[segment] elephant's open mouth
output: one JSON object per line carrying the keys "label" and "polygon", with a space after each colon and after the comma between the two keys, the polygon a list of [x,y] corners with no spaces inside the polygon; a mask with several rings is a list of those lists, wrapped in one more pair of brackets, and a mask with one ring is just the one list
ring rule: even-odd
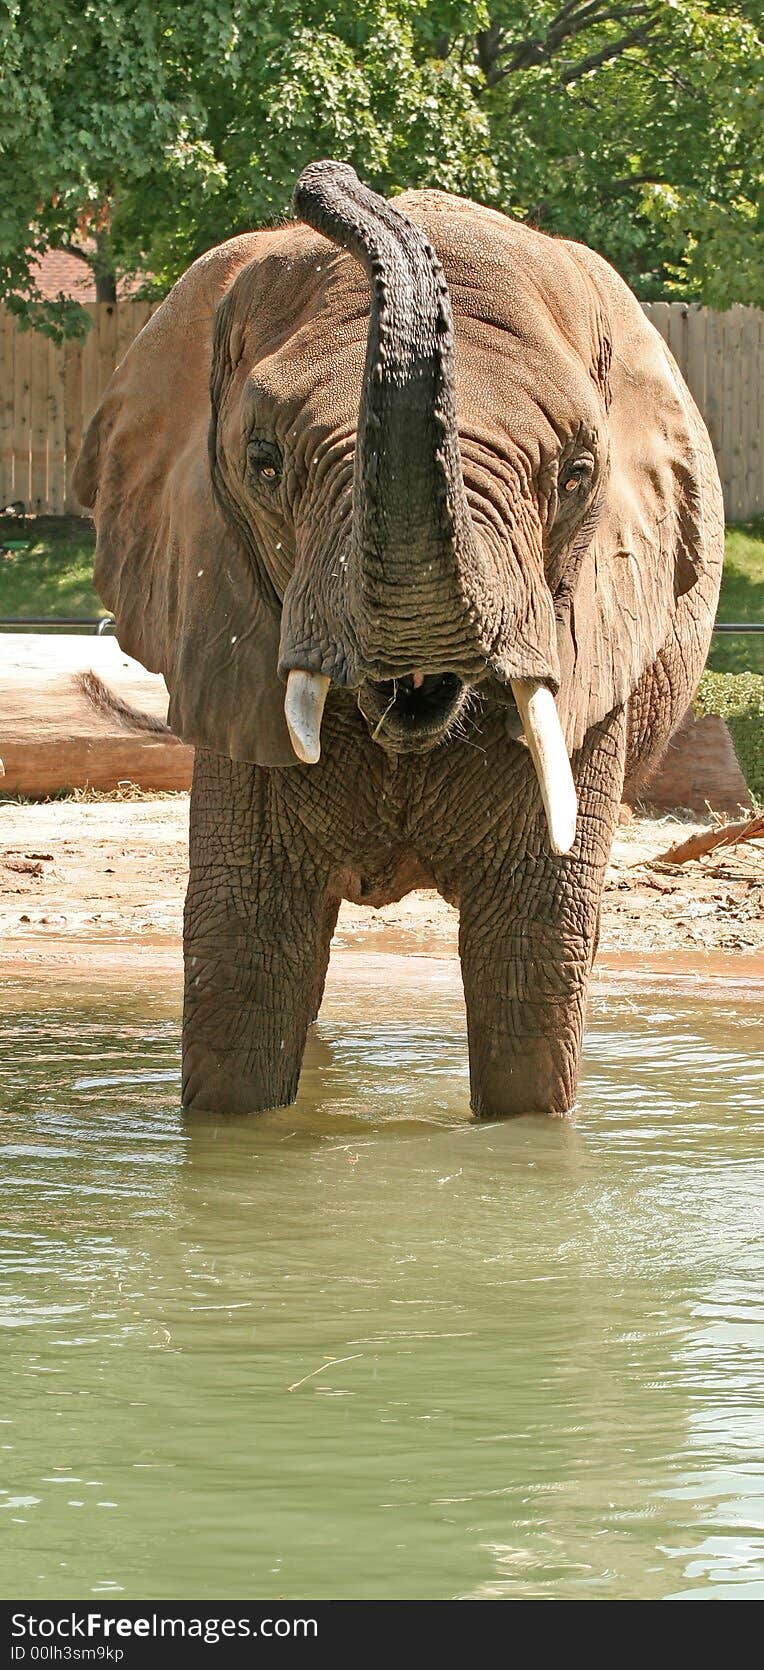
{"label": "elephant's open mouth", "polygon": [[467,689],[455,674],[429,674],[413,673],[403,677],[366,681],[359,694],[359,707],[369,726],[373,737],[384,746],[398,752],[422,752],[435,746],[442,740],[463,707]]}

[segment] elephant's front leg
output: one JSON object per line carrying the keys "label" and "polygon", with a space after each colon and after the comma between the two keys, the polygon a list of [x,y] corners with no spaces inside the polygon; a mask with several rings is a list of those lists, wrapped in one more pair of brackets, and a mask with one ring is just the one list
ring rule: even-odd
{"label": "elephant's front leg", "polygon": [[576,1094],[589,976],[597,944],[600,900],[621,793],[625,742],[625,720],[619,711],[589,735],[574,765],[579,805],[577,836],[573,851],[563,859],[552,856],[539,809],[529,818],[530,762],[520,768],[525,778],[525,794],[516,781],[510,787],[508,828],[495,827],[493,835],[470,860],[461,884],[460,948],[468,1019],[472,1104],[476,1116],[485,1118],[532,1113],[563,1115],[572,1109]]}
{"label": "elephant's front leg", "polygon": [[299,826],[292,824],[279,791],[279,774],[200,751],[196,754],[190,816],[190,871],[184,922],[185,996],[183,1035],[183,1100],[186,1107],[225,1113],[248,1113],[293,1102],[296,1094],[307,1030],[320,1002],[338,904],[328,894],[326,872],[310,852]]}

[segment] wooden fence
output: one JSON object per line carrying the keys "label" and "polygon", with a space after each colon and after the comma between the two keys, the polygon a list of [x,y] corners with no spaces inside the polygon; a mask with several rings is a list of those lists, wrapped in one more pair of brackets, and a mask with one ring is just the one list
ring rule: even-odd
{"label": "wooden fence", "polygon": [[92,324],[84,341],[69,341],[59,346],[34,330],[20,330],[13,316],[0,307],[0,509],[14,503],[41,514],[77,513],[80,509],[71,491],[71,478],[85,428],[117,364],[154,309],[151,304],[133,301],[115,304],[101,303],[87,305]]}
{"label": "wooden fence", "polygon": [[694,303],[643,303],[646,314],[667,343],[705,419],[713,445],[722,482],[727,517],[731,521],[745,520],[764,512],[764,310],[737,304],[725,312],[716,312]]}
{"label": "wooden fence", "polygon": [[[96,406],[114,368],[153,310],[152,304],[126,301],[89,305],[92,327],[84,341],[56,346],[37,332],[20,330],[12,316],[0,308],[0,509],[15,502],[45,515],[79,510],[71,490],[71,476],[85,425]],[[764,512],[764,311],[739,305],[721,314],[695,304],[645,303],[645,312],[667,342],[707,422],[718,461],[729,520],[743,520]]]}

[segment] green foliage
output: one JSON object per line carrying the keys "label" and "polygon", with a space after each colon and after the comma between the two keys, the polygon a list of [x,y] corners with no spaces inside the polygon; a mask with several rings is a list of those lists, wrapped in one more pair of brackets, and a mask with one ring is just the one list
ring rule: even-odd
{"label": "green foliage", "polygon": [[[764,623],[764,517],[747,523],[729,527],[726,531],[724,570],[718,616],[719,621],[743,623]],[[714,638],[708,662],[709,669],[719,672],[737,672],[752,671],[764,674],[764,635],[737,635],[717,634]]]}
{"label": "green foliage", "polygon": [[708,670],[703,674],[694,705],[697,714],[717,714],[726,721],[740,766],[749,788],[759,804],[764,803],[764,676],[751,672],[736,674],[719,673]]}
{"label": "green foliage", "polygon": [[[79,0],[0,0],[0,293],[19,312],[35,299],[27,277],[27,251],[88,240],[86,254],[96,272],[147,272],[162,292],[199,252],[227,236],[285,214],[300,167],[321,154],[350,161],[377,190],[432,185],[470,195],[602,250],[643,297],[679,294],[715,305],[764,301],[753,239],[760,191],[761,57],[754,6],[733,0],[462,0],[194,0]],[[77,325],[71,311],[46,310],[47,326],[68,332]]]}
{"label": "green foliage", "polygon": [[62,617],[95,618],[107,612],[94,590],[92,577],[95,539],[92,524],[78,518],[40,518],[34,519],[3,517],[0,521],[0,616]]}
{"label": "green foliage", "polygon": [[[752,23],[735,4],[670,3],[587,8],[587,25],[534,65],[512,71],[494,88],[492,130],[500,140],[499,173],[513,211],[552,232],[581,239],[602,251],[645,300],[678,295],[723,308],[733,301],[764,302],[764,278],[752,246],[761,181],[762,49]],[[542,38],[551,13],[568,13],[568,26],[583,17],[584,7],[527,7],[492,2],[491,15],[504,18],[514,40],[526,16],[528,35]],[[584,65],[610,52],[614,55],[584,72]],[[637,39],[616,51],[632,32]]]}

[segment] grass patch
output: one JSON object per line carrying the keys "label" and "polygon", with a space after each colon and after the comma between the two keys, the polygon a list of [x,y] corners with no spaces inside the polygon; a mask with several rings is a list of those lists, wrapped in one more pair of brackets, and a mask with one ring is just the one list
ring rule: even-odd
{"label": "grass patch", "polygon": [[0,516],[0,616],[96,618],[108,613],[93,587],[92,574],[95,544],[95,534],[91,523],[80,518],[66,517],[15,518]]}
{"label": "grass patch", "polygon": [[[721,594],[717,618],[721,622],[764,623],[764,517],[750,522],[728,527],[725,540],[725,561]],[[708,668],[717,672],[743,673],[748,670],[764,675],[764,635],[738,635],[715,634],[708,660]]]}
{"label": "grass patch", "polygon": [[[91,584],[95,537],[91,522],[73,517],[0,517],[0,616],[66,616],[76,618],[100,617],[107,612]],[[718,617],[721,622],[764,622],[764,518],[727,529],[725,566]],[[739,673],[749,670],[764,674],[764,636],[715,635],[707,665],[714,671]]]}

